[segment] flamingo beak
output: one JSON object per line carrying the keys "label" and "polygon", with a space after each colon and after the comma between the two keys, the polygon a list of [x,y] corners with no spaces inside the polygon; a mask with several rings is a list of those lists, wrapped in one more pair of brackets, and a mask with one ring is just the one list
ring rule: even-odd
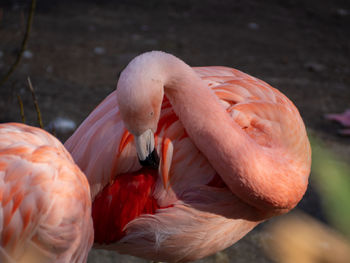
{"label": "flamingo beak", "polygon": [[155,148],[154,138],[154,134],[151,129],[149,129],[145,131],[145,132],[138,136],[135,136],[135,141],[138,158],[141,165],[145,167],[149,167],[154,169],[158,169],[159,165],[159,157]]}

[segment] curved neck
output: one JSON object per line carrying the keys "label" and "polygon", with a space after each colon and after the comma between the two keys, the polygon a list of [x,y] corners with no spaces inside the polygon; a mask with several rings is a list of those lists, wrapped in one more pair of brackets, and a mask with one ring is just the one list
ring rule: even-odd
{"label": "curved neck", "polygon": [[[143,69],[149,77],[159,80],[173,108],[193,142],[208,160],[234,194],[247,203],[257,208],[265,210],[269,209],[272,213],[279,213],[294,207],[304,194],[307,184],[308,167],[301,171],[295,171],[286,149],[273,149],[260,146],[240,128],[221,105],[218,99],[212,91],[188,65],[174,56],[161,52],[150,52],[140,56],[139,61],[134,62],[136,68],[147,62],[147,68]],[[276,156],[281,157],[282,154],[286,158],[276,158]]]}

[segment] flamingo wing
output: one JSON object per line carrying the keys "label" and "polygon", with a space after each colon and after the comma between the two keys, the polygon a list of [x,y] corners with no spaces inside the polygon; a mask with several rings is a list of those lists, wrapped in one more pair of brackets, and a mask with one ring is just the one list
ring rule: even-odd
{"label": "flamingo wing", "polygon": [[88,252],[91,247],[93,239],[92,221],[90,217],[91,209],[89,186],[84,175],[74,163],[70,155],[59,141],[41,129],[13,123],[0,125],[0,262],[86,262]]}
{"label": "flamingo wing", "polygon": [[72,155],[75,161],[86,175],[90,185],[92,200],[101,191],[106,184],[110,183],[117,174],[135,171],[141,168],[137,158],[133,140],[133,136],[127,133],[123,123],[121,120],[117,104],[116,93],[112,92],[107,98],[98,105],[95,109],[84,121],[70,138],[66,141],[64,145]]}
{"label": "flamingo wing", "polygon": [[232,68],[217,66],[211,67],[198,67],[194,69],[201,78],[206,81],[208,86],[212,89],[234,121],[259,145],[269,148],[282,149],[297,160],[310,166],[311,158],[311,150],[305,128],[304,124],[296,107],[285,95],[265,82],[240,71]]}

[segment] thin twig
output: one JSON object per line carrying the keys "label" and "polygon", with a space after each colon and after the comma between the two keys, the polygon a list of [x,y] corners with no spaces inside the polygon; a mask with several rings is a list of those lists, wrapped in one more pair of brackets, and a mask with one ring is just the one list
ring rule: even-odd
{"label": "thin twig", "polygon": [[31,82],[29,75],[27,79],[29,87],[29,88],[32,94],[33,101],[37,114],[38,123],[40,127],[41,128],[43,129],[44,128],[43,124],[40,110],[37,99],[35,93],[34,89]]}
{"label": "thin twig", "polygon": [[23,39],[20,51],[17,56],[17,57],[15,61],[12,65],[7,73],[1,79],[0,83],[0,87],[7,81],[13,72],[14,72],[18,65],[21,60],[23,53],[26,49],[27,44],[31,29],[34,13],[35,8],[36,4],[36,0],[32,0],[27,21],[26,31]]}
{"label": "thin twig", "polygon": [[4,9],[0,8],[0,25],[1,25],[3,18],[3,10]]}
{"label": "thin twig", "polygon": [[20,111],[22,122],[23,123],[25,124],[26,120],[25,121],[24,109],[22,100],[19,94],[17,94],[17,98],[20,109]]}

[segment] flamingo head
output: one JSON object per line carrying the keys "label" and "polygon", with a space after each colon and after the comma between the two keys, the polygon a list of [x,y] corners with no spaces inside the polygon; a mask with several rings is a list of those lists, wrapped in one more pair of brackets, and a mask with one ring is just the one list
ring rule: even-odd
{"label": "flamingo head", "polygon": [[139,58],[137,57],[124,69],[120,76],[117,86],[117,100],[121,117],[127,130],[134,135],[137,153],[141,165],[151,167],[157,169],[159,165],[159,158],[155,148],[155,142],[154,135],[157,129],[164,92],[163,81],[150,72],[149,67],[146,71],[139,63],[143,64],[143,60],[134,63]]}

